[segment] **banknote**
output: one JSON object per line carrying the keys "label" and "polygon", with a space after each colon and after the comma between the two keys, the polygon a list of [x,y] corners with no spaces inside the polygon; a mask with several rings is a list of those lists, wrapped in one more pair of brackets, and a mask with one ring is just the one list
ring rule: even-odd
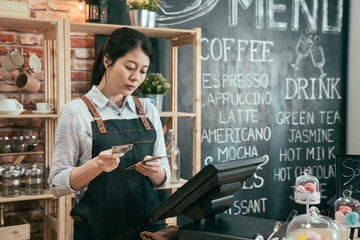
{"label": "banknote", "polygon": [[124,153],[124,154],[128,151],[132,149],[133,145],[134,144],[128,144],[124,145],[114,146],[112,147],[112,151],[113,155],[115,153]]}
{"label": "banknote", "polygon": [[[175,155],[168,155],[166,156],[157,156],[146,159],[139,162],[140,163],[144,163],[156,160],[163,158],[167,158]],[[133,165],[125,169],[126,170],[130,170],[135,168],[136,164]]]}

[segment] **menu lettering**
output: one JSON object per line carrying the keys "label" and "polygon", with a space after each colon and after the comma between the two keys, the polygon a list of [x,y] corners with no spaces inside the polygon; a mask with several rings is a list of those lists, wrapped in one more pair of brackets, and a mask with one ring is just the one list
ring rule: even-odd
{"label": "menu lettering", "polygon": [[[159,21],[163,27],[178,25],[185,28],[202,27],[201,52],[202,67],[201,82],[202,129],[201,127],[202,165],[219,163],[259,156],[263,156],[265,161],[251,178],[242,184],[242,189],[236,193],[233,207],[226,212],[234,215],[245,214],[274,219],[285,220],[293,208],[304,212],[304,207],[293,202],[293,194],[296,178],[304,174],[305,169],[310,168],[313,175],[319,179],[321,196],[324,200],[335,195],[336,155],[344,150],[344,120],[345,76],[342,57],[346,58],[346,34],[343,27],[343,17],[348,9],[348,3],[341,0],[308,1],[300,0],[285,1],[263,0],[232,0],[226,1],[210,0],[189,1],[175,8],[164,6],[164,14]],[[359,172],[346,172],[347,181],[358,176]],[[178,89],[184,93],[190,90],[185,87],[186,76],[179,81],[184,81],[184,88]],[[327,206],[323,200],[319,206],[320,210]],[[187,13],[187,18],[180,17],[180,13]],[[185,69],[189,64],[180,60]]]}
{"label": "menu lettering", "polygon": [[[338,106],[331,108],[331,102],[342,99],[343,86],[341,77],[323,72],[326,59],[323,47],[316,43],[310,33],[316,32],[316,14],[311,17],[308,13],[307,18],[308,35],[301,35],[293,47],[296,58],[286,63],[287,73],[281,78],[275,78],[271,68],[279,61],[278,49],[282,43],[278,38],[273,40],[263,39],[241,39],[227,36],[210,38],[202,37],[202,58],[203,64],[219,64],[210,71],[203,71],[202,76],[202,109],[210,109],[214,114],[213,122],[209,125],[204,124],[202,128],[202,145],[217,146],[210,156],[203,152],[205,164],[230,161],[255,156],[269,156],[264,145],[270,145],[274,142],[279,141],[283,143],[274,147],[268,160],[257,172],[254,177],[245,182],[242,187],[244,200],[236,200],[230,214],[265,213],[268,196],[265,192],[256,195],[259,199],[247,199],[248,192],[263,188],[266,184],[286,183],[282,187],[289,186],[288,199],[293,200],[293,189],[296,178],[302,175],[306,168],[310,168],[313,175],[319,179],[321,186],[322,199],[328,198],[328,186],[325,180],[334,179],[336,175],[335,156],[337,149],[338,130],[343,120]],[[309,74],[301,73],[300,66],[308,54],[314,67],[321,71],[313,71]],[[270,21],[267,28],[276,31],[287,31],[287,23],[277,23]],[[271,1],[267,1],[270,5],[268,13],[269,19],[275,11],[287,9]],[[292,18],[292,26],[291,31],[299,31],[300,27],[298,15],[296,11]],[[293,1],[295,10],[307,9],[303,1]],[[273,165],[272,179],[266,178],[264,168],[268,168]],[[257,24],[265,20],[258,17],[262,14],[257,16]],[[230,63],[240,67],[230,68]],[[314,0],[313,11],[317,8]],[[325,108],[322,102],[330,105]],[[283,133],[279,140],[278,132]],[[256,9],[258,14],[263,10]],[[311,106],[314,101],[314,108],[305,106]],[[336,31],[339,33],[340,29],[335,27]],[[243,69],[242,64],[248,66]],[[286,104],[292,105],[287,108]]]}
{"label": "menu lettering", "polygon": [[336,163],[337,169],[336,173],[337,181],[337,193],[339,197],[343,197],[342,193],[345,189],[352,191],[352,198],[359,200],[360,198],[360,155],[344,155],[338,154],[336,157]]}

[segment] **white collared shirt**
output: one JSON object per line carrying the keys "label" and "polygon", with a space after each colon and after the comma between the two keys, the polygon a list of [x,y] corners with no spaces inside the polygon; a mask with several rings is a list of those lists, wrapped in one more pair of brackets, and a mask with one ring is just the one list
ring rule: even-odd
{"label": "white collared shirt", "polygon": [[[69,179],[71,171],[76,167],[82,165],[92,159],[92,134],[91,123],[94,119],[84,101],[80,99],[76,99],[67,103],[62,110],[59,116],[58,124],[55,136],[55,141],[52,162],[48,181],[50,189],[55,196],[60,196],[75,193],[78,202],[86,191],[87,186],[77,191],[71,188]],[[104,121],[110,119],[133,119],[138,118],[135,102],[132,96],[126,97],[123,106],[120,108],[114,103],[107,99],[95,85],[86,95],[94,105]],[[158,111],[154,105],[148,101],[140,99],[147,117],[153,124],[157,135],[153,151],[153,156],[166,156],[165,144],[161,121],[159,116]],[[170,181],[171,175],[168,159],[164,158],[160,160],[161,166],[165,169],[166,179],[161,186],[153,186],[157,189],[167,185]]]}

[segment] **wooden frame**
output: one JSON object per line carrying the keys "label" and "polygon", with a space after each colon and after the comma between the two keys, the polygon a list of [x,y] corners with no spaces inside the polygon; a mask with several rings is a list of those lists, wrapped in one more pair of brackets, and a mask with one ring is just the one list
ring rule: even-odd
{"label": "wooden frame", "polygon": [[[111,24],[87,23],[73,23],[64,18],[64,33],[65,37],[64,41],[65,49],[64,47],[65,64],[64,69],[71,69],[70,48],[70,36],[72,32],[108,35],[115,30],[122,27],[130,27],[144,33],[147,36],[153,38],[164,38],[170,40],[170,111],[160,113],[160,117],[167,117],[168,119],[163,128],[164,131],[169,128],[173,128],[175,133],[175,138],[177,142],[178,130],[178,117],[192,118],[193,122],[193,135],[192,140],[193,144],[192,167],[193,165],[192,173],[194,176],[201,168],[201,81],[201,29],[197,28],[190,30],[177,29],[155,28],[151,28],[132,26],[127,26]],[[188,113],[184,112],[178,112],[178,47],[193,45],[193,111]],[[182,180],[180,184],[172,185],[166,188],[170,188],[172,193],[186,181]],[[71,222],[71,218],[67,213],[66,224],[66,228],[70,230]],[[68,85],[71,81],[70,71],[66,71],[65,80]],[[71,197],[66,200],[67,212],[68,214],[71,208]],[[167,224],[176,225],[176,218],[167,220]],[[67,236],[71,233],[67,229]]]}
{"label": "wooden frame", "polygon": [[[70,38],[71,32],[78,32],[96,34],[109,34],[114,30],[126,26],[109,24],[85,23],[70,23],[69,19],[59,19],[56,21],[49,21],[30,18],[13,18],[4,16],[0,16],[0,27],[8,29],[17,29],[33,31],[44,34],[44,91],[45,101],[54,104],[56,113],[47,115],[35,114],[28,112],[18,116],[6,115],[0,115],[0,118],[40,118],[44,119],[45,125],[45,139],[44,166],[46,179],[48,175],[50,167],[54,142],[53,138],[56,130],[58,114],[65,103],[71,100],[71,77]],[[200,57],[201,49],[201,30],[197,28],[190,30],[155,28],[132,27],[142,32],[149,37],[158,38],[164,38],[170,40],[170,50],[171,54],[170,61],[171,74],[170,79],[171,86],[170,93],[170,112],[161,112],[160,117],[166,117],[169,119],[163,129],[170,127],[174,129],[176,138],[178,133],[177,124],[179,117],[191,118],[193,121],[193,174],[197,173],[200,169],[201,165],[201,145],[200,140],[201,118],[201,62]],[[73,195],[56,198],[46,189],[43,194],[36,196],[22,196],[15,198],[0,198],[0,203],[39,199],[45,199],[44,216],[44,239],[57,239],[59,240],[68,239],[71,231],[71,219],[69,213],[72,207]],[[193,45],[193,111],[188,113],[184,112],[178,112],[178,97],[177,93],[178,77],[178,58],[177,51],[180,46]],[[170,186],[172,191],[181,186],[181,184]]]}
{"label": "wooden frame", "polygon": [[0,0],[0,14],[1,16],[14,17],[19,17],[26,18],[30,17],[30,10],[29,1],[27,0],[18,1],[10,0]]}
{"label": "wooden frame", "polygon": [[[57,125],[57,120],[60,110],[69,99],[71,93],[71,89],[65,80],[65,57],[62,53],[64,48],[64,33],[63,20],[59,19],[56,21],[41,20],[32,18],[16,18],[0,16],[0,27],[10,30],[14,30],[30,31],[43,34],[44,42],[43,46],[44,58],[44,100],[54,105],[55,112],[49,115],[43,114],[34,114],[30,111],[26,111],[22,114],[17,116],[11,115],[0,115],[0,118],[40,118],[44,120],[44,128],[45,132],[44,147],[45,151],[40,154],[44,154],[44,160],[45,182],[46,182],[50,167],[54,142],[54,136]],[[44,194],[31,196],[23,195],[13,198],[4,198],[0,197],[0,204],[9,202],[44,199],[45,203],[44,210],[44,239],[65,239],[65,235],[66,231],[65,226],[65,197],[55,198],[48,189],[47,183]],[[31,154],[38,154],[37,151]]]}
{"label": "wooden frame", "polygon": [[[30,224],[22,217],[19,214],[15,213],[9,213],[11,214],[7,214],[4,216],[5,222],[5,226],[1,227],[0,230],[0,240],[6,240],[14,238],[21,240],[29,239],[30,237]],[[6,220],[12,224],[9,226],[6,225]]]}

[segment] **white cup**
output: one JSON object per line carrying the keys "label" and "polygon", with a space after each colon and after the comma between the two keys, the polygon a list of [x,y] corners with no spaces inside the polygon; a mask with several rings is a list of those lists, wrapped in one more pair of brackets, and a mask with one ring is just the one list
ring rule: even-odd
{"label": "white cup", "polygon": [[42,70],[41,69],[42,66],[40,58],[35,55],[31,55],[31,56],[26,57],[26,62],[25,60],[24,68],[29,69],[31,72],[38,73]]}
{"label": "white cup", "polygon": [[43,102],[39,103],[36,103],[36,107],[37,111],[42,112],[48,112],[52,110],[53,106],[54,105],[49,103]]}
{"label": "white cup", "polygon": [[23,110],[23,105],[22,105],[15,99],[2,99],[0,102],[0,110],[3,111],[19,110]]}
{"label": "white cup", "polygon": [[20,52],[16,50],[12,50],[7,57],[5,57],[2,63],[2,67],[8,72],[11,72],[17,69],[18,69],[24,65],[25,61],[24,57]]}

